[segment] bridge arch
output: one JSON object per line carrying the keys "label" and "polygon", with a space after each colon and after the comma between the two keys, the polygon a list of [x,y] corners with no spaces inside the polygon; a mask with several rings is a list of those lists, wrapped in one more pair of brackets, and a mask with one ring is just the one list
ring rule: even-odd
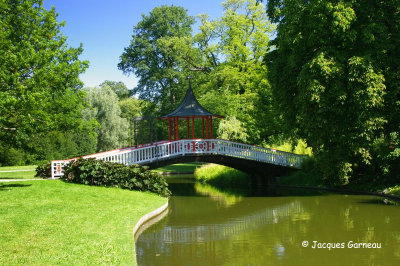
{"label": "bridge arch", "polygon": [[295,169],[283,166],[267,163],[255,161],[251,161],[247,159],[243,158],[237,158],[226,155],[211,154],[194,154],[192,155],[183,155],[175,157],[162,160],[158,160],[143,164],[144,165],[149,166],[150,169],[155,169],[161,167],[179,163],[199,162],[208,163],[213,163],[230,167],[239,170],[248,174],[251,176],[275,177],[284,175]]}

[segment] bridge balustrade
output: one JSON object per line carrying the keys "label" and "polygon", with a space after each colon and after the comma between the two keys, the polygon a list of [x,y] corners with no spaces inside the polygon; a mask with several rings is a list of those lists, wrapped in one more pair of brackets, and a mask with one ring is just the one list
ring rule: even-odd
{"label": "bridge balustrade", "polygon": [[[256,161],[293,168],[300,168],[301,161],[307,156],[284,152],[272,149],[234,142],[226,140],[214,139],[187,139],[168,142],[157,142],[153,144],[139,147],[133,147],[85,156],[82,158],[93,158],[109,162],[116,162],[128,165],[135,164],[143,164],[150,163],[157,160],[164,160],[179,156],[208,154],[221,155],[237,158]],[[78,158],[73,159],[52,161],[52,178],[58,177],[63,175],[63,167],[69,162]]]}

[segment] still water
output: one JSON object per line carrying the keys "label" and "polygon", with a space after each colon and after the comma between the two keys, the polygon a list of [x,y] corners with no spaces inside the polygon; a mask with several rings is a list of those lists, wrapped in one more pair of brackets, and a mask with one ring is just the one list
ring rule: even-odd
{"label": "still water", "polygon": [[168,180],[173,194],[169,202],[169,209],[164,218],[152,225],[139,236],[136,242],[137,261],[139,265],[321,265],[400,265],[400,204],[372,196],[358,195],[346,195],[299,190],[269,189],[265,187],[254,187],[247,189],[223,189],[201,184],[182,178]]}

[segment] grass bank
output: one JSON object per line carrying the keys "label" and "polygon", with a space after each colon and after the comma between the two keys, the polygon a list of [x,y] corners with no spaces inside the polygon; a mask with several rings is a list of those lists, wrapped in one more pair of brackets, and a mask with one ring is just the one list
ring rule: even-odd
{"label": "grass bank", "polygon": [[215,164],[205,164],[195,170],[194,176],[197,180],[201,182],[206,183],[217,185],[229,185],[233,186],[238,185],[247,185],[249,182],[248,175],[245,173],[235,169],[221,165]]}
{"label": "grass bank", "polygon": [[154,171],[161,173],[195,173],[193,172],[197,169],[196,168],[200,167],[205,163],[197,162],[191,162],[189,163],[180,163],[166,166],[155,169]]}
{"label": "grass bank", "polygon": [[36,165],[32,165],[30,166],[20,166],[4,167],[0,167],[0,179],[31,179],[35,178],[35,173]]}
{"label": "grass bank", "polygon": [[153,194],[112,188],[96,187],[66,183],[59,180],[45,180],[41,181],[10,182],[0,184],[0,265],[13,265],[17,264],[32,265],[130,265],[135,264],[134,241],[132,230],[138,220],[145,214],[165,204],[168,200]]}

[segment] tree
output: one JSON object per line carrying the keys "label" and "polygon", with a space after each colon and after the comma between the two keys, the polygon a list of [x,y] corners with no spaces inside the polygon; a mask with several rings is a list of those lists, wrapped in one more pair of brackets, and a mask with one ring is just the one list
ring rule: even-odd
{"label": "tree", "polygon": [[89,106],[83,112],[83,116],[85,120],[89,121],[95,118],[100,125],[98,131],[97,151],[104,151],[123,147],[126,143],[128,136],[128,129],[129,125],[127,120],[121,117],[121,111],[118,102],[118,98],[114,91],[107,85],[100,87],[86,88],[86,100]]}
{"label": "tree", "polygon": [[127,98],[119,101],[119,106],[121,110],[121,117],[125,118],[128,121],[129,125],[129,131],[128,136],[129,134],[128,145],[131,146],[136,145],[134,138],[135,130],[135,124],[134,120],[142,116],[142,107],[144,104],[144,102],[133,97],[131,98]]}
{"label": "tree", "polygon": [[75,48],[67,47],[66,38],[60,30],[64,23],[58,23],[55,9],[48,10],[44,9],[42,0],[30,0],[18,1],[6,0],[0,2],[0,131],[0,138],[4,145],[19,147],[25,149],[31,144],[30,138],[34,135],[53,130],[61,130],[66,131],[77,128],[82,125],[81,113],[84,94],[80,89],[82,84],[78,77],[87,68],[88,63],[77,59],[82,52],[82,46]]}
{"label": "tree", "polygon": [[140,99],[150,100],[156,103],[160,103],[162,99],[168,98],[170,100],[162,102],[167,107],[161,106],[161,109],[168,110],[177,103],[179,97],[184,94],[184,88],[181,83],[185,76],[184,71],[172,54],[164,52],[160,45],[159,40],[166,37],[175,37],[182,38],[186,36],[190,36],[194,19],[187,15],[187,11],[184,8],[175,6],[161,6],[153,9],[149,15],[143,15],[141,20],[134,28],[131,43],[124,51],[120,58],[120,62],[117,67],[127,74],[134,73],[139,79],[138,85],[133,91],[134,94],[138,94]]}
{"label": "tree", "polygon": [[[267,18],[263,5],[254,0],[227,0],[223,5],[224,15],[212,21],[205,15],[200,15],[201,25],[198,33],[194,36],[174,37],[163,38],[159,40],[164,53],[172,55],[186,69],[190,69],[194,78],[194,88],[201,103],[210,110],[221,115],[236,117],[247,131],[247,140],[255,144],[260,143],[274,135],[279,133],[279,119],[272,107],[272,98],[269,84],[265,77],[267,70],[262,60],[269,47],[269,36],[273,31],[274,27]],[[224,132],[228,122],[223,122],[220,132]]]}
{"label": "tree", "polygon": [[289,130],[298,137],[306,139],[316,155],[325,180],[332,184],[346,183],[351,176],[355,177],[372,170],[377,156],[374,152],[374,146],[380,143],[386,146],[386,153],[389,153],[390,132],[398,132],[399,128],[400,66],[399,61],[394,59],[400,51],[399,40],[400,5],[398,1],[334,1],[330,0],[314,1],[300,1],[273,0],[268,2],[268,13],[274,22],[278,22],[277,36],[273,43],[276,47],[265,57],[270,69],[269,76],[275,98],[283,115]]}
{"label": "tree", "polygon": [[120,100],[122,100],[131,96],[131,92],[123,82],[119,81],[119,82],[107,80],[100,84],[100,87],[107,85],[108,86],[115,92],[119,99]]}
{"label": "tree", "polygon": [[248,136],[246,132],[246,128],[243,127],[243,123],[238,120],[233,116],[229,116],[224,119],[219,125],[218,132],[217,132],[220,138],[223,139],[234,141],[241,141],[245,142]]}

